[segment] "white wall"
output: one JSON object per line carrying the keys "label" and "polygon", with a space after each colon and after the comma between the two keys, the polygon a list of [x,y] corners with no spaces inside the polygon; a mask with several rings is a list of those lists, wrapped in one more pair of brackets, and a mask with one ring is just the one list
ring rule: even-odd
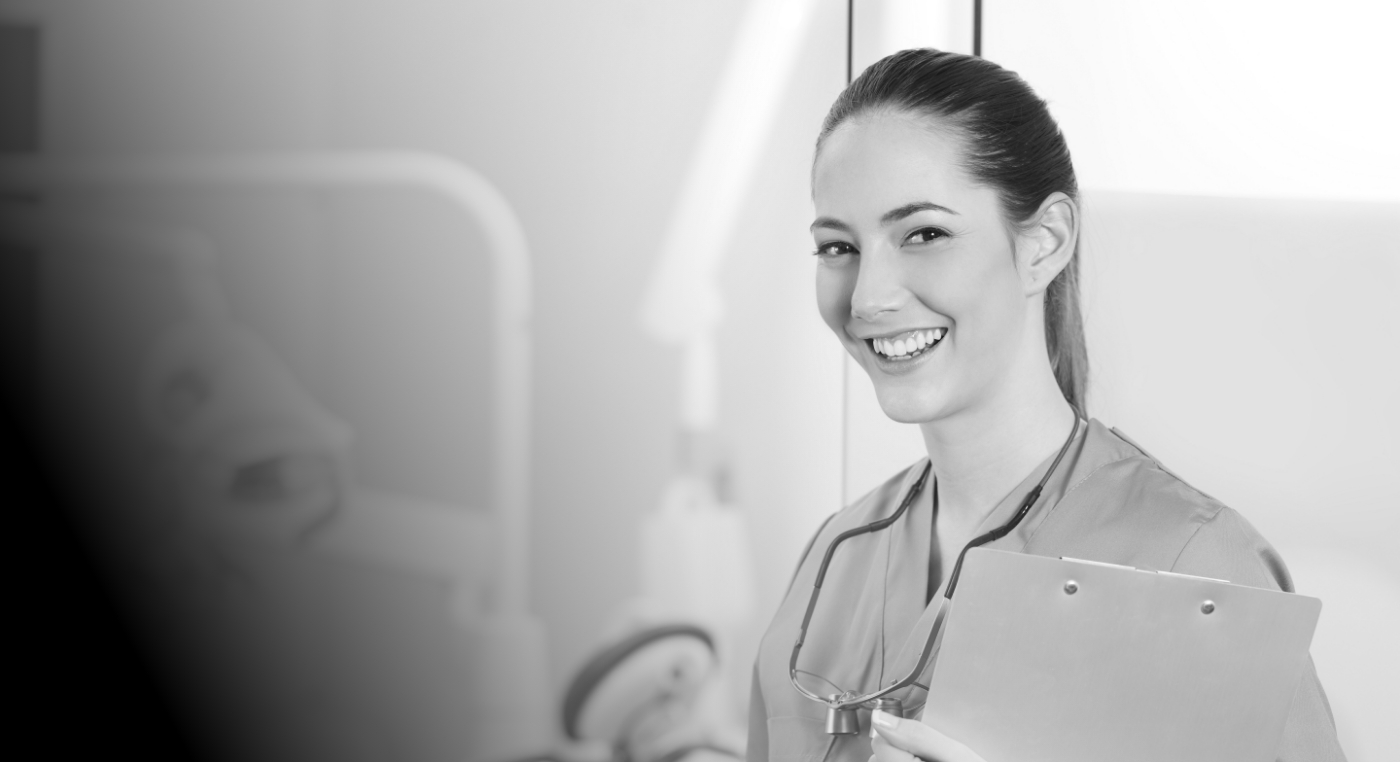
{"label": "white wall", "polygon": [[1082,185],[1087,188],[1212,195],[1400,201],[1394,178],[1400,169],[1400,148],[1393,135],[1400,108],[1392,82],[1400,63],[1392,32],[1400,25],[1400,8],[1392,3],[1356,0],[1322,3],[1311,0],[1186,0],[1182,2],[1075,0],[1047,3],[1030,0],[1002,0],[985,4],[983,54],[1026,77],[1050,105],[1069,137]]}

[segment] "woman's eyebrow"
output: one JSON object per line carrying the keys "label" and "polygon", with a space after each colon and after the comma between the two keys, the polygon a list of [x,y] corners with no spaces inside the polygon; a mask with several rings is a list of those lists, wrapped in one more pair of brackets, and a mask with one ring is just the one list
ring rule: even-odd
{"label": "woman's eyebrow", "polygon": [[850,226],[841,221],[831,217],[819,217],[809,226],[809,231],[814,231],[818,228],[821,227],[834,229],[849,233],[853,232]]}
{"label": "woman's eyebrow", "polygon": [[[887,212],[881,218],[881,224],[887,224],[897,221],[922,211],[938,211],[958,215],[956,211],[940,205],[925,201],[920,201],[903,205]],[[850,226],[843,222],[834,218],[824,216],[816,219],[808,230],[815,231],[818,227],[838,230],[849,233],[853,232]]]}
{"label": "woman's eyebrow", "polygon": [[940,205],[925,201],[921,201],[903,205],[884,214],[881,218],[883,225],[893,222],[923,211],[939,211],[951,214],[958,215],[956,211]]}

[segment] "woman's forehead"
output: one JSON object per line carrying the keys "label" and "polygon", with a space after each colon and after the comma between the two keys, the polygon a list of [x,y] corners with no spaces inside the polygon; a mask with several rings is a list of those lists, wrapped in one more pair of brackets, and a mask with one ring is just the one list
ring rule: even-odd
{"label": "woman's forehead", "polygon": [[953,129],[943,128],[931,118],[900,112],[885,111],[856,117],[843,124],[827,136],[817,156],[813,176],[813,197],[820,213],[845,212],[857,214],[866,209],[878,210],[875,214],[917,199],[957,208],[951,201],[962,200],[964,205],[982,202],[989,192],[975,183],[962,166],[963,142]]}

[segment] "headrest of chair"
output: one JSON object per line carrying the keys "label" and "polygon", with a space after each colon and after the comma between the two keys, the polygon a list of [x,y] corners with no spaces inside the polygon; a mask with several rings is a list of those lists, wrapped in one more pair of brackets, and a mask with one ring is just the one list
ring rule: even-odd
{"label": "headrest of chair", "polygon": [[604,650],[588,662],[570,685],[563,705],[563,718],[566,731],[571,738],[618,742],[628,723],[648,704],[695,693],[717,664],[713,641],[706,631],[694,625],[672,624],[643,630]]}

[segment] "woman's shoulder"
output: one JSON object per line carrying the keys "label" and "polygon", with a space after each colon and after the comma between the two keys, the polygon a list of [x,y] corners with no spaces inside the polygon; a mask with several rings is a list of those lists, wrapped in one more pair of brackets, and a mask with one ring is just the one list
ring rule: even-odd
{"label": "woman's shoulder", "polygon": [[840,531],[888,517],[896,511],[912,489],[922,480],[926,480],[930,462],[925,456],[896,472],[882,483],[832,515],[828,523],[831,528],[841,527]]}
{"label": "woman's shoulder", "polygon": [[860,498],[827,517],[811,536],[799,557],[798,569],[789,585],[789,589],[804,565],[817,559],[810,558],[815,547],[825,547],[840,533],[888,516],[894,512],[909,489],[915,485],[928,465],[928,460],[923,458],[898,472]]}
{"label": "woman's shoulder", "polygon": [[1074,545],[1077,551],[1098,554],[1083,556],[1117,563],[1216,578],[1253,586],[1292,590],[1291,578],[1276,551],[1243,515],[1181,478],[1124,433],[1092,420],[1081,462],[1043,528],[1036,536],[1037,544]]}
{"label": "woman's shoulder", "polygon": [[1096,420],[1091,420],[1086,435],[1085,450],[1068,487],[1066,496],[1088,493],[1101,493],[1101,498],[1118,497],[1112,505],[1137,511],[1148,510],[1159,518],[1173,520],[1193,526],[1212,520],[1221,512],[1229,509],[1220,501],[1192,485],[1172,471],[1140,445],[1119,429],[1107,427]]}

